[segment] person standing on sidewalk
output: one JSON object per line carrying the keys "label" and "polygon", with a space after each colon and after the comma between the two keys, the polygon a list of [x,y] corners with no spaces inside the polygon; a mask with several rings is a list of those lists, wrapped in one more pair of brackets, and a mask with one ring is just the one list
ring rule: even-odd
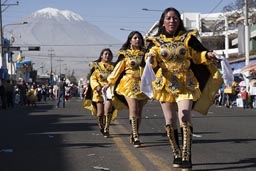
{"label": "person standing on sidewalk", "polygon": [[135,148],[140,147],[141,143],[139,138],[139,134],[138,132],[141,121],[142,113],[143,108],[149,98],[140,90],[141,78],[141,69],[140,65],[143,60],[144,56],[144,41],[143,37],[140,32],[136,31],[132,31],[128,36],[126,41],[120,49],[118,58],[113,71],[107,78],[108,84],[104,88],[104,92],[111,86],[115,86],[114,90],[116,94],[115,94],[114,98],[122,98],[126,106],[121,103],[122,100],[120,100],[120,103],[113,103],[116,109],[127,109],[127,103],[129,110],[129,118],[131,125],[132,132],[130,137],[130,141],[134,146]]}
{"label": "person standing on sidewalk", "polygon": [[248,104],[248,92],[247,92],[245,87],[241,87],[241,89],[240,93],[242,98],[243,104],[243,108],[246,109],[249,107]]}
{"label": "person standing on sidewalk", "polygon": [[249,89],[248,87],[250,103],[249,105],[251,109],[252,107],[252,109],[255,108],[256,104],[256,80],[255,78],[251,80],[250,79],[249,85]]}
{"label": "person standing on sidewalk", "polygon": [[17,84],[19,91],[20,95],[20,99],[19,101],[21,106],[25,106],[27,103],[27,98],[26,94],[28,90],[28,87],[24,79],[21,78],[19,81],[18,86]]}
{"label": "person standing on sidewalk", "polygon": [[14,106],[14,88],[13,83],[12,85],[10,80],[7,80],[6,85],[6,92],[7,106],[9,108],[13,108]]}
{"label": "person standing on sidewalk", "polygon": [[99,58],[95,61],[90,63],[91,68],[92,67],[90,79],[89,83],[90,91],[87,91],[87,93],[92,93],[92,97],[85,96],[85,99],[83,103],[84,108],[91,110],[92,114],[97,116],[98,125],[100,129],[100,131],[106,139],[109,137],[109,129],[111,121],[115,119],[118,110],[114,110],[113,106],[112,105],[112,92],[109,87],[108,92],[103,92],[102,89],[107,83],[107,78],[108,76],[112,71],[114,67],[113,62],[112,64],[113,55],[112,51],[108,48],[101,50],[101,52]]}
{"label": "person standing on sidewalk", "polygon": [[56,108],[59,108],[60,102],[61,100],[62,102],[62,107],[65,108],[65,88],[67,85],[65,81],[65,78],[63,77],[61,77],[59,82],[58,83],[58,88],[57,97],[57,101]]}
{"label": "person standing on sidewalk", "polygon": [[7,102],[6,97],[6,88],[5,79],[0,79],[0,94],[1,100],[0,100],[2,104],[2,109],[6,109],[7,108],[7,104],[6,100]]}
{"label": "person standing on sidewalk", "polygon": [[[171,7],[164,10],[158,23],[159,25],[157,34],[153,37],[147,37],[148,52],[145,56],[146,61],[149,56],[152,59],[151,64],[154,70],[156,70],[156,79],[153,83],[154,92],[153,99],[158,100],[160,103],[164,114],[166,131],[173,153],[174,158],[173,163],[173,167],[178,168],[182,168],[182,171],[192,171],[191,149],[193,128],[191,114],[193,103],[201,98],[201,86],[199,80],[207,81],[206,76],[210,75],[209,69],[212,69],[218,72],[217,67],[210,66],[212,67],[206,68],[216,59],[214,53],[209,51],[205,48],[203,46],[195,36],[196,32],[186,30],[181,19],[181,15],[177,9]],[[177,122],[179,119],[182,137],[182,147],[179,146],[178,127]],[[212,99],[212,102],[208,104],[213,104],[213,99],[220,86],[216,83],[217,87],[212,94],[213,97],[205,98],[204,103]],[[220,74],[219,75],[221,80],[220,85],[223,81]],[[199,71],[199,69],[205,70],[205,72]],[[195,77],[197,71],[199,77]],[[208,84],[204,84],[205,87]]]}

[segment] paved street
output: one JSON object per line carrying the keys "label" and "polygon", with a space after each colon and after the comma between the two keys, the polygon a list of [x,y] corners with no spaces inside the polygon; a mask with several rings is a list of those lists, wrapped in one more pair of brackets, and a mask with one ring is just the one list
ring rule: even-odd
{"label": "paved street", "polygon": [[[110,131],[111,137],[106,139],[99,133],[95,118],[91,116],[90,112],[82,108],[82,101],[77,98],[73,98],[66,103],[66,108],[55,109],[55,102],[40,103],[35,107],[18,107],[6,110],[0,109],[0,171],[95,171],[99,170],[124,171],[177,171],[181,169],[172,169],[171,164],[172,159],[171,150],[167,138],[164,134],[164,121],[160,105],[156,102],[148,102],[144,110],[142,123],[140,130],[140,138],[143,144],[141,148],[134,148],[128,141],[130,130],[127,111],[121,111],[116,121],[112,122]],[[193,153],[193,171],[256,171],[256,132],[254,131],[256,119],[256,109],[231,108],[217,107],[213,106],[210,110],[208,116],[197,114],[193,115],[194,132],[192,149]]]}

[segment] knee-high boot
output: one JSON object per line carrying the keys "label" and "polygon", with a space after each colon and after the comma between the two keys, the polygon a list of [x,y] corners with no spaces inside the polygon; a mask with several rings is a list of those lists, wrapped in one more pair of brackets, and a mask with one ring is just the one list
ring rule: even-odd
{"label": "knee-high boot", "polygon": [[182,147],[182,166],[181,164],[182,171],[191,171],[192,169],[191,150],[192,140],[192,136],[193,128],[191,123],[187,122],[183,122],[181,125],[182,137],[183,146]]}
{"label": "knee-high boot", "polygon": [[179,145],[179,143],[178,130],[173,128],[172,126],[168,124],[167,126],[166,124],[166,128],[167,136],[169,139],[170,144],[172,149],[174,159],[173,162],[173,167],[175,168],[179,168],[181,167],[182,159],[181,151]]}
{"label": "knee-high boot", "polygon": [[136,147],[140,147],[141,144],[139,139],[138,130],[138,121],[137,117],[131,117],[130,120],[131,125],[132,129],[132,133],[130,139],[134,146],[134,147],[138,148]]}
{"label": "knee-high boot", "polygon": [[104,132],[104,116],[97,116],[97,120],[100,131],[103,135]]}
{"label": "knee-high boot", "polygon": [[106,115],[105,118],[105,122],[104,133],[103,134],[105,138],[108,138],[109,136],[109,129],[112,117],[112,113],[108,113],[107,117]]}

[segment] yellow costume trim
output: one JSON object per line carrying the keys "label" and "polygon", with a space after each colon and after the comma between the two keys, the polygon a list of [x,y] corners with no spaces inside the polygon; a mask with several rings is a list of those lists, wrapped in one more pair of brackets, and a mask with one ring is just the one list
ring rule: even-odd
{"label": "yellow costume trim", "polygon": [[83,102],[83,107],[86,109],[90,110],[92,115],[95,116],[97,116],[97,112],[96,107],[91,103],[93,103],[91,99],[84,99]]}
{"label": "yellow costume trim", "polygon": [[196,102],[194,105],[193,110],[194,110],[202,114],[207,115],[208,111],[210,107],[213,103],[214,98],[219,88],[223,83],[222,75],[220,73],[217,67],[212,63],[213,64],[208,65],[207,67],[210,72],[210,77],[206,83],[206,84],[202,92],[201,96]]}
{"label": "yellow costume trim", "polygon": [[188,47],[188,43],[190,38],[192,37],[190,36],[194,36],[198,35],[198,30],[194,30],[187,32],[187,37],[184,43],[186,44],[184,45]]}
{"label": "yellow costume trim", "polygon": [[[93,105],[91,100],[85,99],[83,101],[83,107],[86,109],[90,110],[92,115],[96,117],[97,117],[97,111],[95,106]],[[117,118],[118,114],[118,110],[116,109],[115,109],[112,114],[112,116],[111,120],[113,121]]]}

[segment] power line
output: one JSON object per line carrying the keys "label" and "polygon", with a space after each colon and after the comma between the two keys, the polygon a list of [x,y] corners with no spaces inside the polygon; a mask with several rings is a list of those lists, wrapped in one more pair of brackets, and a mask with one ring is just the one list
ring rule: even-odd
{"label": "power line", "polygon": [[219,8],[219,6],[223,1],[224,0],[220,0],[211,11],[207,13],[208,15],[207,15],[203,18],[201,19],[205,19],[210,15],[208,14],[211,14],[218,6]]}
{"label": "power line", "polygon": [[224,0],[220,0],[219,3],[215,4],[217,5],[208,13],[212,13],[218,6],[219,8],[219,6],[223,1]]}
{"label": "power line", "polygon": [[[88,57],[82,56],[72,56],[68,55],[70,56],[55,55],[54,54],[55,57],[68,58],[72,58],[72,60],[75,58],[79,58],[77,59],[84,58],[96,58],[99,56],[92,56]],[[23,53],[24,56],[37,57],[41,58],[40,57],[43,59],[43,58],[47,58],[47,60],[49,56],[48,55],[36,54],[29,54]]]}
{"label": "power line", "polygon": [[70,47],[79,46],[119,46],[123,44],[119,43],[113,43],[115,44],[107,43],[103,43],[101,44],[15,44],[15,46],[25,47],[30,46],[47,46],[45,47],[52,46],[72,46]]}

